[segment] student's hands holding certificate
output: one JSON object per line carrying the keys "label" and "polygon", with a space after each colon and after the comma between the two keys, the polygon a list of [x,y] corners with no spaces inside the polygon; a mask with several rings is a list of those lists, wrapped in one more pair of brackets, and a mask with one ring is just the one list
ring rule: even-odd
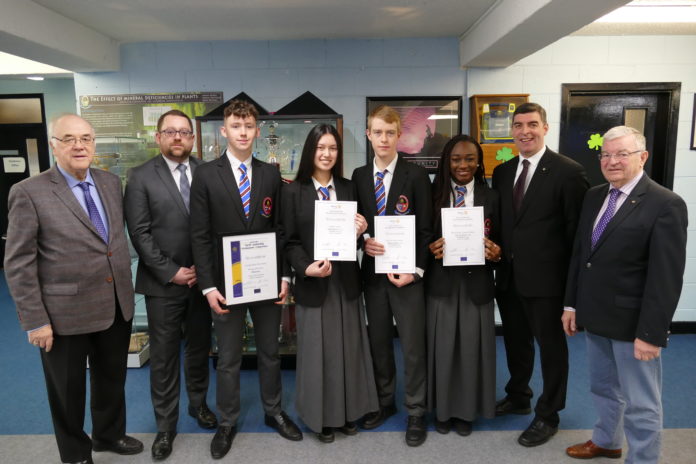
{"label": "student's hands holding certificate", "polygon": [[365,240],[364,250],[366,254],[373,257],[384,254],[385,250],[383,244],[377,242],[374,238],[370,237]]}
{"label": "student's hands holding certificate", "polygon": [[397,287],[402,287],[410,284],[415,281],[415,275],[408,273],[387,273],[387,277],[390,282]]}
{"label": "student's hands holding certificate", "polygon": [[205,295],[209,305],[211,309],[212,309],[218,314],[226,314],[230,312],[230,311],[226,309],[222,309],[221,304],[224,305],[226,304],[226,300],[218,290],[214,289],[209,292]]}
{"label": "student's hands holding certificate", "polygon": [[289,283],[285,280],[281,280],[281,290],[278,296],[279,300],[279,301],[275,302],[275,304],[280,305],[284,305],[289,294]]}
{"label": "student's hands holding certificate", "polygon": [[355,220],[356,234],[356,238],[360,237],[365,231],[367,229],[367,225],[368,225],[366,220],[363,216],[358,213],[356,213]]}
{"label": "student's hands holding certificate", "polygon": [[332,272],[332,267],[331,262],[327,259],[315,261],[311,264],[305,269],[305,275],[312,277],[324,278],[329,276]]}

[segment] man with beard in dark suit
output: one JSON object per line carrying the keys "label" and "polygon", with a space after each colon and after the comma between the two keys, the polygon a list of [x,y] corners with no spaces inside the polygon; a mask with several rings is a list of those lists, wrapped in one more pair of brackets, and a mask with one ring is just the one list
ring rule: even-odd
{"label": "man with beard in dark suit", "polygon": [[588,185],[584,170],[580,164],[549,149],[544,143],[548,127],[545,109],[536,103],[524,103],[517,108],[513,116],[512,135],[520,153],[518,157],[496,167],[493,174],[492,185],[500,194],[502,259],[496,274],[496,297],[500,310],[510,379],[505,388],[507,396],[496,404],[496,415],[530,413],[532,393],[529,384],[534,366],[534,340],[539,346],[543,383],[543,390],[537,401],[534,420],[518,439],[519,444],[529,447],[540,445],[548,441],[557,431],[560,418],[558,412],[565,407],[568,372],[568,355],[566,339],[560,322],[568,266],[582,201]]}
{"label": "man with beard in dark suit", "polygon": [[201,162],[190,156],[195,141],[190,117],[178,110],[172,110],[160,115],[155,140],[160,148],[160,155],[131,170],[125,193],[125,213],[131,240],[139,256],[135,289],[145,296],[149,330],[151,395],[158,431],[152,447],[153,460],[164,460],[170,455],[177,429],[180,389],[180,346],[182,337],[185,341],[184,356],[184,371],[189,402],[188,411],[201,427],[208,429],[217,427],[216,418],[206,404],[209,376],[209,359],[211,328],[210,308],[198,288],[191,247],[189,214],[190,184],[194,172]]}

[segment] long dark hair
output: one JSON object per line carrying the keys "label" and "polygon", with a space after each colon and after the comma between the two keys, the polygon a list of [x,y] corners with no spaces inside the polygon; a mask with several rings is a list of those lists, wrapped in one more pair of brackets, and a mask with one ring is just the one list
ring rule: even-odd
{"label": "long dark hair", "polygon": [[333,125],[327,124],[320,124],[313,127],[308,134],[303,147],[301,158],[296,176],[294,181],[303,183],[310,182],[315,168],[314,164],[314,160],[318,143],[322,136],[328,134],[332,135],[335,139],[337,146],[337,157],[336,162],[331,171],[333,177],[336,178],[342,177],[343,157],[343,148],[341,138],[337,130]]}
{"label": "long dark hair", "polygon": [[476,148],[478,158],[477,162],[478,166],[474,174],[474,180],[476,184],[486,184],[484,175],[485,171],[483,159],[483,151],[479,143],[473,137],[464,134],[455,136],[447,142],[443,149],[438,168],[433,184],[433,202],[435,225],[438,226],[440,219],[440,210],[441,208],[450,206],[451,180],[451,173],[450,162],[451,154],[455,146],[461,142],[468,142],[473,144]]}

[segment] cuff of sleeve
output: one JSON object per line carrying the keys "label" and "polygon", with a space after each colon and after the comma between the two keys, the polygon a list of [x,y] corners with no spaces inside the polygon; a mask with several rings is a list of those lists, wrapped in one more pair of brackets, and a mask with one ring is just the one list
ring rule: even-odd
{"label": "cuff of sleeve", "polygon": [[202,293],[204,296],[211,292],[211,291],[216,290],[216,287],[210,287],[205,289],[204,290],[203,288]]}
{"label": "cuff of sleeve", "polygon": [[423,278],[424,274],[424,270],[420,268],[416,267],[416,271],[415,273],[421,278]]}
{"label": "cuff of sleeve", "polygon": [[31,333],[45,327],[51,325],[49,324],[45,324],[41,326],[27,331],[27,333]]}
{"label": "cuff of sleeve", "polygon": [[564,309],[564,311],[575,312],[576,312],[575,308],[567,306],[565,306]]}

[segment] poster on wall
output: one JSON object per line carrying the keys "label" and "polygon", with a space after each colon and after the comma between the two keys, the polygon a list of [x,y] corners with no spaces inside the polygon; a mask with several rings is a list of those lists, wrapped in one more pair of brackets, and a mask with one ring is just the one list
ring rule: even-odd
{"label": "poster on wall", "polygon": [[192,118],[203,115],[223,103],[223,92],[182,92],[176,93],[93,95],[83,95],[79,97],[81,116],[87,120],[94,126],[96,135],[96,152],[93,166],[115,173],[125,182],[129,168],[139,165],[160,152],[155,142],[156,124],[161,114],[173,109],[181,110]]}
{"label": "poster on wall", "polygon": [[[406,160],[424,167],[433,175],[437,170],[442,150],[449,139],[461,133],[461,111],[462,97],[453,96],[451,97],[367,97],[367,116],[374,109],[382,105],[387,105],[392,107],[400,114],[402,134],[397,145],[397,152]],[[374,154],[370,143],[367,139],[367,162],[371,160]]]}

